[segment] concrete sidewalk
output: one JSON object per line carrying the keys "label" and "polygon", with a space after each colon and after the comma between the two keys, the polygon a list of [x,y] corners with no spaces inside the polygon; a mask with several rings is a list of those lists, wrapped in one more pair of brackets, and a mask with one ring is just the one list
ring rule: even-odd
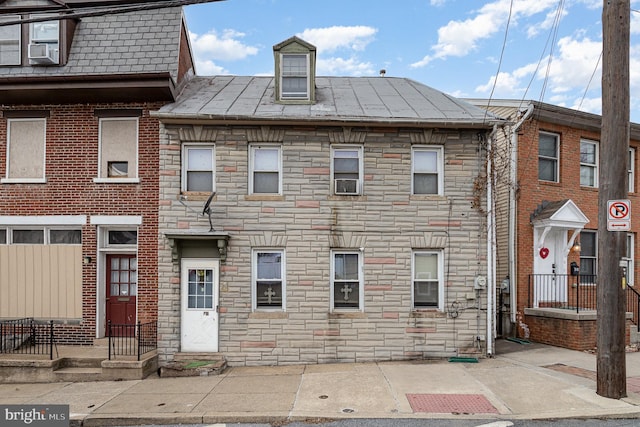
{"label": "concrete sidewalk", "polygon": [[314,365],[302,366],[229,368],[220,376],[171,378],[150,377],[144,380],[109,382],[27,384],[0,384],[0,404],[70,404],[72,424],[84,426],[182,423],[269,422],[288,420],[355,418],[416,418],[533,419],[587,417],[640,417],[640,352],[627,353],[627,381],[628,397],[620,400],[603,398],[595,393],[596,355],[537,344],[524,345],[503,340],[497,344],[496,357],[473,363],[430,361]]}

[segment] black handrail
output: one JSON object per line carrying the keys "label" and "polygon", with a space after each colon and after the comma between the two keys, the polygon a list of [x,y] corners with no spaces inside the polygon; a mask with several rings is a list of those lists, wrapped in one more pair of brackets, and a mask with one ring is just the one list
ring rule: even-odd
{"label": "black handrail", "polygon": [[141,355],[157,349],[157,322],[150,322],[143,324],[140,321],[136,324],[115,324],[108,320],[107,330],[108,342],[108,359],[116,358],[116,356],[136,356],[139,362]]}
{"label": "black handrail", "polygon": [[54,355],[54,346],[56,346],[56,354],[57,350],[53,320],[42,322],[38,322],[31,318],[22,318],[18,319],[8,319],[0,321],[0,353],[29,354],[37,354],[48,355],[51,361]]}
{"label": "black handrail", "polygon": [[[640,332],[640,293],[632,286],[627,286],[627,295],[631,295],[631,302],[627,296],[627,310],[632,312],[633,316],[632,319],[633,323],[635,323],[637,327],[637,331]],[[628,309],[631,305],[631,310]],[[633,305],[635,301],[635,306]]]}

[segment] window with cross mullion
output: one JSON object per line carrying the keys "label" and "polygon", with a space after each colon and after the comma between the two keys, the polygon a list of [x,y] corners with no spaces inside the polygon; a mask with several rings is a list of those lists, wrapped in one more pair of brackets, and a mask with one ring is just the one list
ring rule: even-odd
{"label": "window with cross mullion", "polygon": [[285,297],[284,250],[255,250],[253,253],[253,308],[261,310],[265,309],[278,310],[284,310],[285,306]]}
{"label": "window with cross mullion", "polygon": [[332,275],[332,308],[337,310],[342,309],[350,309],[363,310],[363,303],[361,265],[360,252],[333,252]]}

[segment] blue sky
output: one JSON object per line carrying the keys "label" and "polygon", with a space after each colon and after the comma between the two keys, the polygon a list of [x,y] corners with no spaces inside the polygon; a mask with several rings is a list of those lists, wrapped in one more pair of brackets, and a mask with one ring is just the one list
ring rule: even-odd
{"label": "blue sky", "polygon": [[[457,97],[530,99],[601,114],[601,84],[602,0],[400,0],[392,1],[370,0],[228,0],[218,2],[187,6],[185,10],[198,75],[232,74],[237,75],[273,75],[273,45],[295,35],[315,45],[318,57],[317,75],[322,76],[376,76],[385,68],[387,76],[410,78]],[[640,0],[631,0],[631,120],[640,124],[640,11]]]}

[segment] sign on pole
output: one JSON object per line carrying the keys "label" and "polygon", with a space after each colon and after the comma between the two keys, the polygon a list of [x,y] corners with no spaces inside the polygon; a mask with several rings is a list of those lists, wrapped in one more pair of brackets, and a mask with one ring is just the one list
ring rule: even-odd
{"label": "sign on pole", "polygon": [[630,200],[626,199],[627,200],[608,200],[608,208],[607,231],[626,231],[630,230],[631,212]]}

